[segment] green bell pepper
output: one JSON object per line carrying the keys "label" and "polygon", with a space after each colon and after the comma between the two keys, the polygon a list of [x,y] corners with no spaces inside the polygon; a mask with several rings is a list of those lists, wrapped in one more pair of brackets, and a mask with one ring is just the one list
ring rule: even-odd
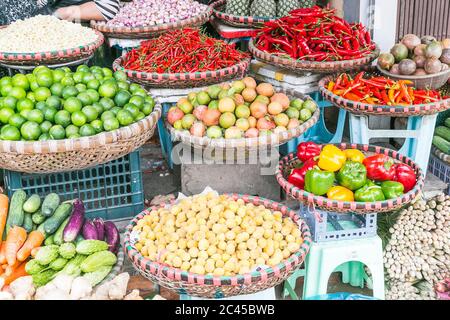
{"label": "green bell pepper", "polygon": [[353,191],[357,190],[361,188],[366,184],[367,180],[367,172],[366,168],[362,163],[350,161],[347,161],[344,165],[339,171],[337,175],[337,180],[340,185],[348,189]]}
{"label": "green bell pepper", "polygon": [[333,187],[335,179],[335,172],[323,171],[317,168],[307,171],[305,178],[305,190],[315,195],[321,196],[324,195]]}
{"label": "green bell pepper", "polygon": [[369,202],[384,201],[385,197],[381,187],[375,184],[371,181],[369,180],[366,184],[366,185],[356,191],[354,195],[356,203],[357,202]]}
{"label": "green bell pepper", "polygon": [[403,195],[404,193],[404,187],[402,183],[393,181],[385,181],[381,183],[381,187],[384,195],[386,199],[394,199],[399,197]]}

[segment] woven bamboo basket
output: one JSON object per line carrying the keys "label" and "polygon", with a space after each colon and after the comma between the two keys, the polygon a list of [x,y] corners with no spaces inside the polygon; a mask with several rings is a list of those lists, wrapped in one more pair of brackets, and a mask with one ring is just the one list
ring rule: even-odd
{"label": "woven bamboo basket", "polygon": [[179,29],[187,27],[199,27],[209,21],[212,13],[212,7],[208,6],[204,12],[197,16],[187,19],[165,24],[151,26],[135,27],[130,27],[108,26],[105,22],[93,21],[90,24],[92,28],[102,33],[107,37],[123,39],[148,39],[157,37],[171,30]]}
{"label": "woven bamboo basket", "polygon": [[129,70],[122,67],[124,57],[120,57],[114,61],[113,68],[115,71],[120,70],[124,71],[130,80],[148,87],[159,88],[185,88],[202,87],[223,82],[237,78],[241,78],[246,74],[250,64],[250,57],[241,61],[233,66],[221,69],[210,71],[187,73],[151,73]]}
{"label": "woven bamboo basket", "polygon": [[145,216],[151,214],[151,209],[146,210],[135,217],[127,227],[124,240],[124,250],[132,262],[136,270],[145,277],[152,281],[164,287],[175,291],[193,296],[208,298],[221,298],[254,293],[271,288],[281,283],[286,279],[298,268],[302,265],[311,244],[311,236],[310,231],[306,223],[299,217],[295,211],[290,209],[286,206],[276,202],[262,198],[246,195],[230,194],[229,196],[235,200],[242,199],[247,203],[252,203],[255,205],[262,205],[269,209],[279,211],[286,217],[290,217],[297,224],[300,229],[302,234],[303,242],[299,250],[281,263],[275,266],[269,267],[246,274],[229,277],[222,277],[196,274],[183,271],[158,262],[148,260],[137,251],[134,245],[135,242],[132,228]]}
{"label": "woven bamboo basket", "polygon": [[[181,131],[174,128],[166,121],[166,126],[170,132],[173,141],[178,141],[196,148],[236,149],[241,149],[250,150],[265,147],[272,147],[274,148],[283,144],[294,138],[298,137],[312,127],[318,122],[320,114],[319,108],[317,108],[310,119],[299,126],[299,127],[275,134],[253,138],[229,139],[213,139],[206,137],[197,137],[193,136],[187,131]],[[312,100],[309,96],[304,95],[291,89],[286,89],[282,88],[277,91],[287,94],[290,98],[299,98],[303,100],[307,99]]]}
{"label": "woven bamboo basket", "polygon": [[327,85],[329,81],[335,80],[335,76],[328,76],[319,81],[319,90],[325,99],[331,102],[339,108],[343,108],[352,113],[356,114],[375,115],[379,116],[384,115],[392,117],[400,117],[430,115],[444,111],[450,108],[450,99],[446,99],[441,101],[425,104],[406,106],[397,106],[377,105],[373,105],[355,101],[349,100],[335,94],[327,89]]}
{"label": "woven bamboo basket", "polygon": [[22,53],[0,52],[0,63],[7,65],[9,64],[14,65],[34,66],[41,65],[46,65],[71,62],[92,56],[97,49],[103,44],[104,40],[103,34],[94,30],[98,37],[97,39],[91,43],[74,48],[54,51],[30,53]]}
{"label": "woven bamboo basket", "polygon": [[269,64],[293,71],[300,72],[308,71],[318,73],[334,73],[354,70],[369,64],[379,56],[380,52],[378,47],[370,54],[362,58],[352,60],[332,61],[328,61],[318,62],[302,60],[295,60],[289,57],[282,57],[264,52],[255,47],[254,38],[252,38],[249,43],[249,49],[255,58]]}
{"label": "woven bamboo basket", "polygon": [[125,256],[124,251],[119,248],[117,255],[117,261],[115,265],[113,267],[110,272],[105,279],[100,282],[97,286],[99,286],[105,283],[114,279],[117,275],[121,273],[124,261]]}
{"label": "woven bamboo basket", "polygon": [[111,161],[117,159],[130,153],[141,146],[149,139],[153,136],[158,121],[161,115],[162,110],[160,105],[156,105],[152,113],[144,119],[130,125],[113,131],[101,133],[93,136],[74,139],[56,140],[30,142],[20,141],[0,141],[0,168],[14,171],[30,173],[50,173],[79,170]]}
{"label": "woven bamboo basket", "polygon": [[422,191],[424,184],[424,176],[422,171],[419,166],[410,159],[404,156],[398,152],[390,149],[374,146],[351,144],[342,143],[335,145],[342,150],[349,149],[357,149],[369,156],[376,154],[383,154],[393,158],[395,163],[404,163],[408,165],[415,171],[417,180],[415,187],[412,190],[398,198],[389,200],[369,203],[353,202],[348,202],[332,200],[322,196],[317,196],[299,188],[288,182],[288,178],[290,171],[301,163],[293,152],[280,160],[276,173],[276,177],[278,182],[288,195],[308,205],[312,205],[316,208],[326,211],[338,213],[350,213],[367,214],[389,212],[395,211],[405,206],[415,199]]}
{"label": "woven bamboo basket", "polygon": [[255,28],[262,28],[265,22],[274,21],[278,18],[274,17],[267,17],[245,16],[238,16],[231,14],[225,13],[226,0],[220,0],[215,2],[211,5],[213,8],[213,13],[215,17],[221,21],[226,24],[234,27]]}
{"label": "woven bamboo basket", "polygon": [[377,65],[378,70],[384,75],[396,81],[401,80],[409,80],[413,82],[413,86],[418,89],[430,89],[435,90],[439,89],[445,85],[450,77],[450,68],[439,73],[420,76],[409,76],[393,74],[381,68]]}

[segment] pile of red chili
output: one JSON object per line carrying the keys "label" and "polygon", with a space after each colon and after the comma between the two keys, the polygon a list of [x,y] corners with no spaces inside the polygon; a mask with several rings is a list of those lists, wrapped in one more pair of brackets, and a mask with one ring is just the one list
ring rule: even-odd
{"label": "pile of red chili", "polygon": [[256,47],[265,52],[282,56],[288,56],[294,59],[312,61],[331,61],[352,60],[364,57],[371,53],[376,47],[372,40],[369,32],[363,24],[359,23],[354,23],[350,24],[343,19],[335,16],[335,10],[315,6],[311,8],[304,8],[291,11],[289,15],[274,21],[267,22],[256,40]]}
{"label": "pile of red chili", "polygon": [[335,81],[330,81],[327,85],[327,89],[337,95],[349,100],[361,102],[369,104],[379,105],[400,106],[406,106],[436,102],[444,99],[438,90],[417,90],[412,87],[412,82],[408,80],[403,80],[395,81],[383,76],[373,76],[369,78],[364,78],[364,72],[361,72],[353,78],[349,75],[345,73],[339,75]]}
{"label": "pile of red chili", "polygon": [[157,38],[142,42],[141,46],[128,52],[124,60],[123,68],[135,71],[163,73],[176,73],[209,71],[216,70],[232,66],[236,64],[249,56],[249,55],[238,50],[232,45],[228,44],[223,41],[208,37],[199,30],[188,28],[187,29],[175,30],[164,34]]}

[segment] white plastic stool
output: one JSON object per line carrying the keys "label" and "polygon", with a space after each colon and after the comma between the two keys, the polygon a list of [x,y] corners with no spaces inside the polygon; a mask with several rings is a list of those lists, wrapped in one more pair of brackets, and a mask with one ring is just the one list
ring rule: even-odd
{"label": "white plastic stool", "polygon": [[202,298],[191,296],[185,294],[181,294],[180,296],[180,300],[276,300],[275,290],[274,288],[270,288],[253,294],[234,296],[232,297],[223,298],[219,299],[212,299]]}
{"label": "white plastic stool", "polygon": [[368,116],[349,113],[350,137],[351,143],[360,144],[370,144],[370,139],[377,138],[406,138],[406,140],[399,152],[415,161],[420,167],[426,175],[431,148],[433,136],[437,118],[437,114],[424,116],[412,116],[408,118],[407,130],[377,130],[369,128],[369,120]]}

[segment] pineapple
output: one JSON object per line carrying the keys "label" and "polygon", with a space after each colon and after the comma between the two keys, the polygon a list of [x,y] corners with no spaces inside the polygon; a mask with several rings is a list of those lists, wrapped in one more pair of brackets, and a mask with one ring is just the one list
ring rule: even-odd
{"label": "pineapple", "polygon": [[249,14],[250,4],[250,0],[227,0],[226,5],[225,13],[226,11],[226,13],[238,16],[248,16]]}
{"label": "pineapple", "polygon": [[288,15],[290,11],[299,8],[299,1],[297,0],[280,0],[278,1],[277,10],[277,16],[279,17],[283,17]]}
{"label": "pineapple", "polygon": [[299,3],[299,7],[297,8],[309,8],[315,6],[317,1],[315,0],[300,0],[298,1]]}
{"label": "pineapple", "polygon": [[276,1],[274,0],[253,0],[253,1],[250,8],[250,14],[251,16],[262,17],[275,17],[276,15]]}

